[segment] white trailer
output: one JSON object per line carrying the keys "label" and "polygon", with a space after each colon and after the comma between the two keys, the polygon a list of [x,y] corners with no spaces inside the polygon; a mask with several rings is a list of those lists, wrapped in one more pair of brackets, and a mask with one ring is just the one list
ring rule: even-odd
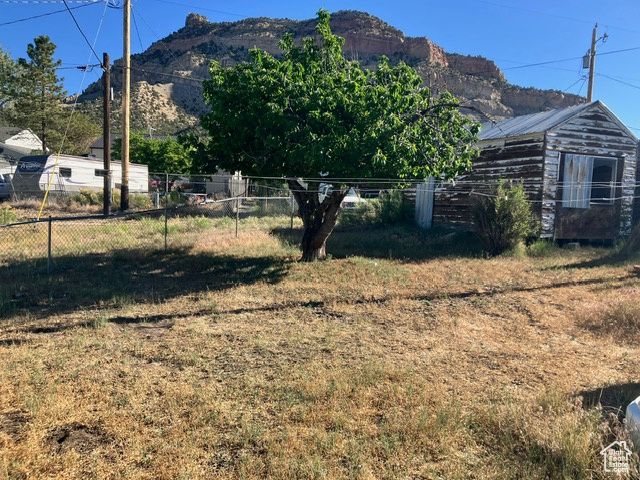
{"label": "white trailer", "polygon": [[[37,196],[43,194],[48,189],[53,193],[72,193],[87,189],[97,191],[103,189],[104,179],[103,160],[95,158],[64,155],[39,155],[22,157],[18,163],[13,179],[13,188],[16,196]],[[133,193],[148,193],[148,165],[129,163],[129,191]],[[111,188],[121,188],[121,161],[111,161]]]}

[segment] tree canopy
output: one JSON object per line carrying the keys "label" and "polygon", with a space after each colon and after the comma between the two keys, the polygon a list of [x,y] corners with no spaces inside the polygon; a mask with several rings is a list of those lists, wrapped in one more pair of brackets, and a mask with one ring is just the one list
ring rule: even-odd
{"label": "tree canopy", "polygon": [[[191,150],[193,147],[183,145],[180,141],[171,137],[161,138],[147,138],[138,134],[132,134],[130,138],[130,157],[132,162],[144,164],[148,165],[149,171],[156,173],[192,173],[192,167]],[[114,159],[121,159],[121,139],[116,139],[114,143],[112,155]]]}
{"label": "tree canopy", "polygon": [[12,110],[14,123],[18,126],[31,129],[38,133],[41,137],[43,152],[48,150],[47,134],[53,123],[60,120],[62,109],[62,103],[66,94],[60,83],[56,69],[61,65],[61,61],[53,58],[57,46],[47,36],[43,35],[34,39],[34,43],[27,46],[27,52],[28,60],[22,57],[18,61],[18,65],[21,70],[17,87],[17,92]]}
{"label": "tree canopy", "polygon": [[17,73],[18,67],[9,54],[0,47],[0,120],[2,117],[3,111],[6,105],[14,98],[17,79]]}
{"label": "tree canopy", "polygon": [[[447,92],[434,98],[417,72],[402,62],[392,67],[384,56],[374,71],[363,70],[358,62],[346,60],[341,50],[345,40],[331,33],[328,11],[319,10],[316,32],[321,42],[306,37],[298,47],[289,33],[279,42],[285,56],[278,58],[257,49],[250,51],[251,61],[226,69],[214,61],[210,68],[211,79],[204,83],[204,99],[211,109],[200,121],[211,137],[210,146],[216,153],[218,166],[229,171],[240,170],[245,174],[286,177],[294,193],[305,228],[303,243],[303,260],[323,258],[325,241],[335,225],[340,203],[356,179],[383,178],[400,180],[421,179],[431,176],[451,178],[469,169],[479,126],[459,113],[457,100]],[[317,194],[319,183],[323,177],[334,186],[333,193],[320,201]]]}

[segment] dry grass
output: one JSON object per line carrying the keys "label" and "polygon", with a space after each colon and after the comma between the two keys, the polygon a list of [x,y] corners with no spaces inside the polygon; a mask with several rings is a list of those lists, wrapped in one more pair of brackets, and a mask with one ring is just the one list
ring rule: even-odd
{"label": "dry grass", "polygon": [[584,327],[592,330],[599,335],[608,336],[623,344],[636,345],[640,336],[640,306],[638,299],[640,288],[633,287],[620,290],[616,296],[608,298],[604,301],[590,306],[583,311],[579,319]]}
{"label": "dry grass", "polygon": [[[159,253],[125,249],[110,253],[58,258],[54,275],[48,277],[29,262],[17,260],[0,268],[0,399],[0,478],[128,478],[151,479],[267,478],[479,478],[606,478],[597,452],[621,434],[618,418],[607,413],[640,393],[639,347],[583,327],[585,311],[636,290],[638,281],[624,264],[609,263],[604,250],[557,251],[553,256],[481,259],[463,235],[422,233],[405,229],[337,232],[329,248],[335,259],[313,264],[296,264],[297,251],[283,241],[284,229],[276,236],[247,222],[236,240],[232,228],[210,229],[188,249]],[[363,256],[346,256],[360,248]]]}

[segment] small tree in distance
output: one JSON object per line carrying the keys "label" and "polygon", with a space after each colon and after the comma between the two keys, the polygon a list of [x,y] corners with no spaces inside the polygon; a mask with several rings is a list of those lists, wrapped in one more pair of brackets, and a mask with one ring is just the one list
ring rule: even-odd
{"label": "small tree in distance", "polygon": [[[358,179],[385,178],[401,182],[431,176],[451,178],[469,169],[479,126],[459,113],[457,101],[447,92],[434,99],[416,71],[402,62],[392,68],[385,57],[381,59],[375,72],[363,70],[357,62],[345,60],[342,51],[344,39],[331,33],[328,11],[319,10],[316,30],[321,42],[306,37],[298,47],[289,33],[279,42],[285,57],[277,58],[257,49],[251,50],[251,60],[226,70],[213,61],[210,69],[211,79],[204,83],[204,100],[212,109],[200,119],[211,140],[209,146],[216,155],[217,166],[229,171],[241,170],[244,174],[285,178],[293,192],[304,227],[302,243],[302,261],[324,259],[326,241],[335,226],[341,202]],[[321,182],[333,184],[332,192],[321,200],[318,194]]]}

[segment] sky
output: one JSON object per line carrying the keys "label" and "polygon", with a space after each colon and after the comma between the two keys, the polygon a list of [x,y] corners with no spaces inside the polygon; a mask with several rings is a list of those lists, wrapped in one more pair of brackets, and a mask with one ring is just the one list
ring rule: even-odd
{"label": "sky", "polygon": [[[558,90],[586,96],[588,71],[582,68],[582,57],[589,50],[594,26],[598,23],[594,88],[594,100],[602,100],[640,138],[640,2],[636,0],[597,1],[593,0],[538,0],[534,2],[519,0],[396,0],[392,1],[276,0],[265,1],[231,0],[132,0],[131,52],[137,53],[182,27],[188,12],[200,13],[213,22],[235,21],[250,17],[265,17],[299,19],[313,18],[320,7],[333,12],[347,9],[365,11],[376,16],[410,36],[425,36],[451,53],[482,56],[495,61],[510,83],[526,87]],[[87,3],[94,0],[66,0],[74,17],[67,10],[63,0],[0,0],[0,47],[16,58],[26,56],[27,45],[40,35],[48,35],[57,46],[56,57],[63,62],[59,73],[69,94],[78,93],[101,76],[100,68],[91,68],[84,74],[77,66],[98,63],[89,45],[102,60],[102,52],[108,52],[113,60],[122,56],[122,9],[114,8],[124,0],[110,0],[110,6],[103,1]]]}

